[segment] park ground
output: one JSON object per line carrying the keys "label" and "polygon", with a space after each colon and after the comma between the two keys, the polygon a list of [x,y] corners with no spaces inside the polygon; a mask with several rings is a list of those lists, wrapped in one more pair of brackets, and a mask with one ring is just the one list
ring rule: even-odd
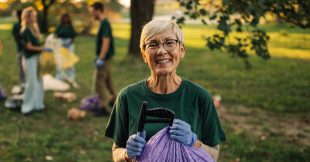
{"label": "park ground", "polygon": [[[185,34],[185,43],[187,50],[185,58],[181,63],[177,72],[182,76],[204,86],[214,95],[221,95],[222,99],[218,112],[228,140],[221,145],[221,161],[226,162],[271,161],[310,161],[310,130],[309,126],[310,92],[310,31],[296,28],[292,28],[288,25],[282,25],[267,25],[263,26],[270,34],[271,38],[269,47],[272,57],[269,61],[264,61],[254,56],[249,57],[253,68],[250,70],[246,70],[242,61],[235,58],[226,52],[211,51],[205,47],[205,43],[202,39],[202,33],[208,34],[216,32],[212,27],[205,27],[198,25],[188,25],[182,28]],[[76,53],[81,59],[76,66],[77,78],[81,88],[70,90],[77,94],[78,98],[75,102],[67,103],[53,98],[53,92],[46,92],[45,98],[46,110],[40,113],[35,113],[30,116],[23,116],[19,112],[7,110],[0,101],[0,162],[22,162],[26,161],[37,162],[49,161],[62,162],[94,162],[111,161],[111,150],[112,140],[104,137],[105,127],[109,117],[94,118],[90,113],[84,119],[77,121],[71,121],[66,118],[66,111],[72,107],[79,107],[82,98],[93,94],[92,89],[93,62],[94,58],[95,42],[95,36],[78,36],[75,42]],[[125,86],[145,78],[150,74],[146,65],[140,59],[132,59],[126,55],[128,45],[130,25],[125,23],[113,23],[113,32],[115,37],[116,51],[112,72],[112,76],[116,90],[118,91]],[[0,39],[4,45],[4,49],[0,57],[0,83],[9,93],[12,86],[18,84],[15,45],[10,33],[11,21],[3,19],[0,23]]]}

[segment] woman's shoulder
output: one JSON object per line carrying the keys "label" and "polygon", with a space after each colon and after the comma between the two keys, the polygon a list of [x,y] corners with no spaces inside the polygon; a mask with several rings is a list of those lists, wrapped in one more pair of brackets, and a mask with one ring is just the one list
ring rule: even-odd
{"label": "woman's shoulder", "polygon": [[30,32],[30,29],[27,27],[25,27],[22,32],[24,33],[29,32]]}
{"label": "woman's shoulder", "polygon": [[185,83],[186,87],[188,87],[188,90],[191,91],[193,92],[191,93],[195,93],[197,94],[206,96],[210,96],[208,89],[201,85],[197,83],[194,83],[194,82],[187,79],[183,79],[183,80]]}
{"label": "woman's shoulder", "polygon": [[68,26],[67,25],[59,24],[56,29],[57,30],[62,30],[68,28]]}
{"label": "woman's shoulder", "polygon": [[121,89],[120,94],[124,95],[139,91],[143,90],[145,82],[145,80],[140,80],[140,81],[130,84],[125,87]]}
{"label": "woman's shoulder", "polygon": [[28,27],[24,27],[26,28],[22,29],[21,34],[24,36],[32,34],[29,28]]}

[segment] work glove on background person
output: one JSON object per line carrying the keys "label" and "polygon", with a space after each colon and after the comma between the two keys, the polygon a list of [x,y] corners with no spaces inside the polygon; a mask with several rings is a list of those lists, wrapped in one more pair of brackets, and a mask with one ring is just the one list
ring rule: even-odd
{"label": "work glove on background person", "polygon": [[95,64],[96,64],[96,68],[99,69],[101,69],[102,68],[104,64],[104,60],[103,60],[99,58],[97,58]]}
{"label": "work glove on background person", "polygon": [[141,155],[143,148],[144,147],[146,143],[145,139],[146,135],[146,132],[144,131],[141,133],[131,135],[127,141],[126,148],[127,154],[129,158],[134,159],[139,156]]}
{"label": "work glove on background person", "polygon": [[169,131],[170,135],[170,139],[171,138],[188,146],[193,146],[195,143],[197,139],[197,135],[191,131],[191,126],[187,123],[183,121],[178,119],[174,119],[172,126],[171,126]]}

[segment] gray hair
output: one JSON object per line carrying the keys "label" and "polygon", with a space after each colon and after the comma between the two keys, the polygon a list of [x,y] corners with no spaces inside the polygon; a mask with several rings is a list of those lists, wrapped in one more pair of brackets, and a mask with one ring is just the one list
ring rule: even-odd
{"label": "gray hair", "polygon": [[171,31],[175,32],[178,40],[182,43],[183,43],[183,34],[181,30],[175,21],[167,20],[153,20],[149,22],[143,27],[143,28],[140,39],[140,49],[142,53],[144,50],[144,46],[146,41],[153,37],[155,35],[163,33],[167,31]]}

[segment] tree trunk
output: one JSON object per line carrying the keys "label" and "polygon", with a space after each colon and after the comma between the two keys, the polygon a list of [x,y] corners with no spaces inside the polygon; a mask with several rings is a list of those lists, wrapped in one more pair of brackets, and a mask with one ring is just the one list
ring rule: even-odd
{"label": "tree trunk", "polygon": [[131,18],[131,33],[130,37],[129,52],[128,50],[129,55],[135,56],[135,57],[140,55],[140,50],[139,45],[140,37],[143,25],[145,24],[152,19],[154,12],[155,0],[146,0],[148,1],[142,0],[131,0],[131,6],[130,10]]}
{"label": "tree trunk", "polygon": [[42,21],[42,25],[41,32],[44,33],[48,33],[48,8],[44,8],[43,13]]}
{"label": "tree trunk", "polygon": [[41,0],[41,2],[43,6],[43,11],[42,15],[43,14],[40,21],[39,20],[40,24],[41,32],[43,33],[47,33],[48,31],[48,11],[51,6],[57,1],[55,0],[51,0],[49,1],[45,0]]}

